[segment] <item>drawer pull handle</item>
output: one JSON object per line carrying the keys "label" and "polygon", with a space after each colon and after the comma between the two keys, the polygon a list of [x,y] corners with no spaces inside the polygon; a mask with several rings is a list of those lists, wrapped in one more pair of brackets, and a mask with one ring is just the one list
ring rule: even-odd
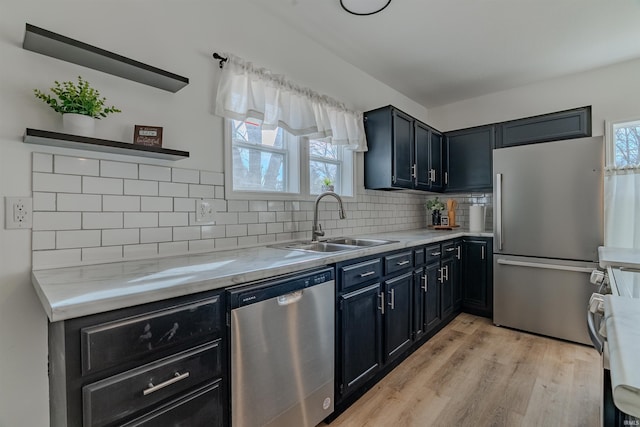
{"label": "drawer pull handle", "polygon": [[432,251],[431,256],[440,256],[441,254],[441,252],[437,251],[439,252],[433,252]]}
{"label": "drawer pull handle", "polygon": [[168,386],[175,383],[185,379],[189,377],[190,373],[188,372],[181,374],[177,371],[174,375],[174,377],[157,385],[152,384],[154,383],[149,383],[147,389],[143,390],[143,395],[146,396]]}
{"label": "drawer pull handle", "polygon": [[451,252],[457,249],[454,247],[453,247],[451,248],[446,249],[447,252]]}
{"label": "drawer pull handle", "polygon": [[377,272],[373,271],[368,271],[370,272],[362,273],[361,273],[359,277],[363,278],[366,277],[373,275]]}
{"label": "drawer pull handle", "polygon": [[398,266],[403,266],[409,264],[410,262],[409,260],[405,260],[405,261],[398,262],[397,265]]}

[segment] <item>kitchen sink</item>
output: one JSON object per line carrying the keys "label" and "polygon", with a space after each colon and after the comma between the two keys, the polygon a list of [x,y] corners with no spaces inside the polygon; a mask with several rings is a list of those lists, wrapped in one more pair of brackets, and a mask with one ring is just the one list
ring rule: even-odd
{"label": "kitchen sink", "polygon": [[363,239],[348,237],[339,237],[317,242],[301,241],[272,245],[269,247],[290,250],[299,250],[303,251],[327,253],[328,252],[337,252],[355,250],[364,247],[383,245],[396,242],[397,241],[372,239]]}

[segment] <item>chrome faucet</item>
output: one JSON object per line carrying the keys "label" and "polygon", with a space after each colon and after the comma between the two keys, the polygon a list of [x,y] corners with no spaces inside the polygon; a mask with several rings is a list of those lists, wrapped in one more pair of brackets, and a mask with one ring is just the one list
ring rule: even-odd
{"label": "chrome faucet", "polygon": [[312,231],[312,235],[311,242],[317,242],[319,236],[324,236],[325,234],[320,224],[318,224],[318,206],[321,199],[326,196],[332,196],[336,198],[339,204],[339,215],[340,219],[345,219],[346,217],[345,211],[343,207],[343,202],[340,196],[334,192],[328,191],[322,193],[318,195],[315,201],[313,222]]}

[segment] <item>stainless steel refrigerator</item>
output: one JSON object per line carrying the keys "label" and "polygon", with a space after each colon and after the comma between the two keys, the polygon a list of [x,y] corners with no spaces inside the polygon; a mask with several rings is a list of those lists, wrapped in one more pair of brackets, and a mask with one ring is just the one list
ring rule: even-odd
{"label": "stainless steel refrigerator", "polygon": [[590,345],[585,316],[585,312],[590,296],[594,290],[589,280],[591,271],[597,267],[597,249],[603,242],[603,184],[604,150],[602,137],[590,137],[503,148],[493,150],[494,191],[494,324]]}

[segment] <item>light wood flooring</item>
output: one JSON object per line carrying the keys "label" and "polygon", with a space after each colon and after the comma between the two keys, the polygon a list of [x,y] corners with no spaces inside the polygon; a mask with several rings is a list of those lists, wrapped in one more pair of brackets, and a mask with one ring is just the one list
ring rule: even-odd
{"label": "light wood flooring", "polygon": [[491,320],[466,314],[461,314],[390,373],[329,425],[330,427],[473,426],[542,426],[547,427],[580,426],[598,426],[601,379],[600,357],[593,348],[493,326]]}

